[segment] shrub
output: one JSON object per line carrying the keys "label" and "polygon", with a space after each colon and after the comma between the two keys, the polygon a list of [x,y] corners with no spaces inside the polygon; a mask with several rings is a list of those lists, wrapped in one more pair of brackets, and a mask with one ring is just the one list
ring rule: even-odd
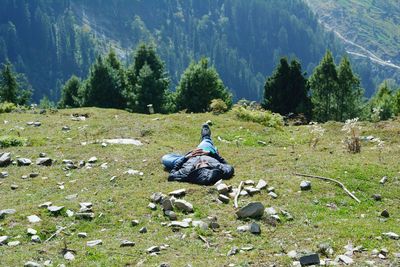
{"label": "shrub", "polygon": [[211,102],[210,107],[210,111],[215,114],[221,114],[227,111],[228,109],[228,107],[225,102],[221,99],[213,99]]}
{"label": "shrub", "polygon": [[0,103],[0,113],[9,113],[16,109],[17,107],[14,103],[6,102],[2,102],[4,103]]}
{"label": "shrub", "polygon": [[26,141],[25,139],[19,137],[13,136],[1,136],[0,139],[0,147],[3,148],[19,146],[21,146],[25,145]]}
{"label": "shrub", "polygon": [[360,153],[361,151],[360,133],[361,129],[358,122],[358,118],[354,118],[354,119],[347,120],[341,130],[347,133],[347,135],[343,142],[348,152],[353,153]]}
{"label": "shrub", "polygon": [[233,111],[237,118],[238,118],[245,121],[250,121],[255,122],[268,127],[278,128],[284,125],[283,120],[283,119],[281,115],[270,112],[271,111],[261,109],[251,110],[238,105],[234,105]]}

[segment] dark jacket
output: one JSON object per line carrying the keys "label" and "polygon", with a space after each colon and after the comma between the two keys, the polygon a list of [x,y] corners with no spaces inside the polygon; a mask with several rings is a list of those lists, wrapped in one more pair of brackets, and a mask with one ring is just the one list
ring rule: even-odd
{"label": "dark jacket", "polygon": [[[230,165],[221,157],[217,154],[212,153],[208,156],[199,156],[188,158],[184,157],[176,162],[175,165],[168,178],[168,181],[173,181],[186,182],[198,184],[203,185],[211,185],[215,183],[221,179],[228,179],[232,177],[234,173],[234,168]],[[209,165],[208,167],[196,169],[196,164],[200,162],[200,160],[207,161]]]}

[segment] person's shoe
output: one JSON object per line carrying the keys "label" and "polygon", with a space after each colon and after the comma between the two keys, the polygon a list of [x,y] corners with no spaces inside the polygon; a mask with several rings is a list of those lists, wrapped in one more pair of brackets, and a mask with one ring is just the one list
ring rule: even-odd
{"label": "person's shoe", "polygon": [[202,125],[201,134],[201,138],[204,139],[206,137],[211,137],[211,130],[208,124],[204,124]]}

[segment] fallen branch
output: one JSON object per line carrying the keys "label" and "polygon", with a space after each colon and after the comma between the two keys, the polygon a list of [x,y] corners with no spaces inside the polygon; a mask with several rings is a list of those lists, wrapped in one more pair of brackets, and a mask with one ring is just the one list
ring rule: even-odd
{"label": "fallen branch", "polygon": [[238,198],[240,194],[242,186],[243,186],[243,181],[241,181],[239,185],[238,190],[234,198],[234,207],[237,208],[238,208]]}
{"label": "fallen branch", "polygon": [[69,226],[63,227],[60,228],[47,239],[43,242],[45,243],[49,241],[53,238],[58,235],[64,230],[73,225],[75,224],[73,223],[72,222]]}
{"label": "fallen branch", "polygon": [[339,185],[348,195],[359,203],[361,203],[361,201],[345,187],[344,184],[334,179],[320,176],[309,175],[305,174],[294,173],[294,175],[304,177],[320,179],[322,180],[329,181],[333,182]]}
{"label": "fallen branch", "polygon": [[201,240],[206,244],[207,248],[210,248],[210,244],[207,240],[206,238],[201,235],[198,235],[199,239]]}

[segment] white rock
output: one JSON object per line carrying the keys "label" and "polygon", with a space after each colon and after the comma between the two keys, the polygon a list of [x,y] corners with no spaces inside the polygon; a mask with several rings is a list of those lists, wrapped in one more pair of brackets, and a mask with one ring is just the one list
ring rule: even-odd
{"label": "white rock", "polygon": [[7,241],[9,237],[7,236],[0,236],[0,245],[6,244],[6,240]]}
{"label": "white rock", "polygon": [[278,212],[274,209],[276,208],[270,207],[265,209],[265,213],[268,215],[276,215]]}
{"label": "white rock", "polygon": [[37,230],[30,228],[27,229],[27,234],[30,235],[36,235],[37,234]]}
{"label": "white rock", "polygon": [[31,238],[31,241],[36,243],[40,243],[41,242],[41,238],[37,235],[33,235]]}
{"label": "white rock", "polygon": [[41,219],[36,215],[31,215],[27,217],[29,222],[32,223],[37,223],[41,221]]}
{"label": "white rock", "polygon": [[177,221],[173,221],[167,225],[170,227],[174,227],[189,228],[189,226],[190,226],[188,222],[181,221],[183,222]]}
{"label": "white rock", "polygon": [[68,217],[70,217],[74,216],[74,212],[68,209],[67,211],[66,209],[66,213]]}
{"label": "white rock", "polygon": [[339,255],[338,257],[340,261],[341,261],[347,265],[350,265],[354,263],[353,259],[345,255]]}
{"label": "white rock", "polygon": [[256,187],[256,188],[261,190],[267,187],[268,185],[266,181],[262,179],[260,179]]}
{"label": "white rock", "polygon": [[71,252],[69,251],[64,254],[64,259],[69,261],[73,261],[75,258],[74,254]]}
{"label": "white rock", "polygon": [[37,263],[32,261],[29,261],[25,263],[24,266],[25,267],[41,267],[41,265]]}
{"label": "white rock", "polygon": [[397,234],[393,232],[388,232],[386,233],[382,233],[382,235],[391,239],[398,240],[400,239],[400,236]]}
{"label": "white rock", "polygon": [[78,237],[82,238],[86,238],[87,237],[87,233],[85,232],[81,232],[77,234],[78,236]]}
{"label": "white rock", "polygon": [[11,247],[14,247],[20,245],[21,242],[19,241],[11,241],[13,242],[8,242],[8,244],[7,245]]}
{"label": "white rock", "polygon": [[98,158],[94,156],[92,157],[88,160],[88,163],[92,163],[90,164],[96,163],[98,159],[96,159]]}
{"label": "white rock", "polygon": [[94,241],[89,241],[86,243],[88,247],[93,247],[99,245],[103,244],[102,243],[102,240],[92,240]]}
{"label": "white rock", "polygon": [[181,199],[177,199],[176,201],[175,199],[174,205],[176,208],[182,210],[186,212],[193,212],[193,205],[190,203],[186,201]]}

